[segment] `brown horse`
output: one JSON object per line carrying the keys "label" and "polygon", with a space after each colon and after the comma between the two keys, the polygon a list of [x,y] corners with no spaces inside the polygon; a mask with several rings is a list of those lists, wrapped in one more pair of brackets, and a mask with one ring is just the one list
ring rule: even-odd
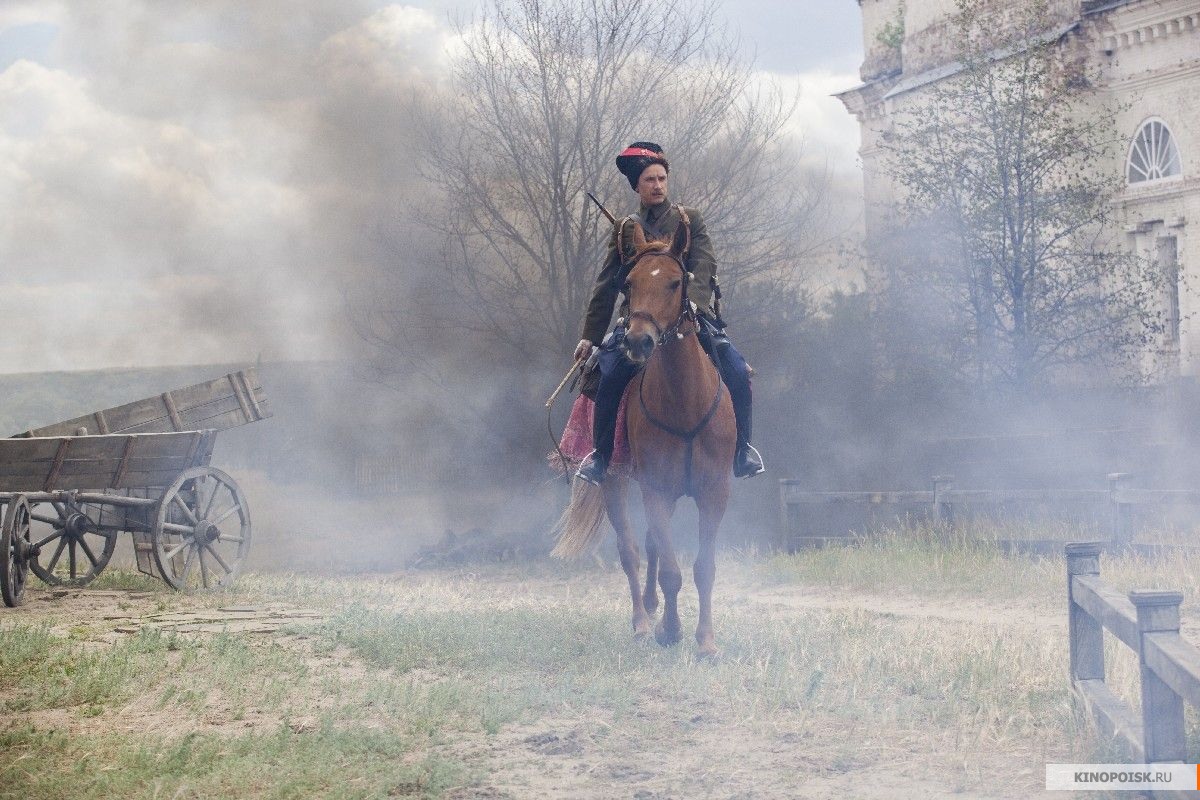
{"label": "brown horse", "polygon": [[656,641],[665,646],[679,641],[681,631],[676,599],[683,583],[671,537],[671,518],[680,496],[693,496],[699,512],[699,550],[692,570],[699,597],[699,619],[695,635],[701,657],[715,656],[718,652],[712,631],[711,597],[715,574],[716,535],[727,504],[736,433],[731,401],[715,367],[697,340],[697,323],[687,296],[688,275],[683,261],[688,243],[687,225],[679,225],[672,243],[647,241],[640,226],[633,232],[637,251],[624,288],[630,308],[625,339],[626,354],[646,366],[630,383],[626,414],[633,478],[640,484],[649,529],[646,536],[647,572],[644,591],[640,581],[640,553],[629,522],[625,500],[627,479],[611,472],[600,488],[576,480],[571,502],[559,522],[555,555],[571,557],[591,548],[599,540],[605,510],[616,531],[621,564],[628,578],[633,607],[632,622],[636,637],[648,636],[658,603],[656,581],[664,596],[663,616],[654,630]]}

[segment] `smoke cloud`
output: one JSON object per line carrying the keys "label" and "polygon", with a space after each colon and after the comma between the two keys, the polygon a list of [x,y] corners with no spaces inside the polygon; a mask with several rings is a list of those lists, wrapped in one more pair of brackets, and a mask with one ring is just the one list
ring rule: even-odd
{"label": "smoke cloud", "polygon": [[[388,4],[364,1],[278,5],[265,3],[116,0],[110,3],[7,3],[0,14],[0,295],[5,298],[6,335],[0,338],[0,370],[10,372],[116,366],[343,357],[363,347],[348,325],[344,297],[381,270],[421,269],[419,264],[398,263],[395,248],[386,246],[405,216],[424,209],[410,101],[440,91],[458,40],[449,14],[472,11],[468,3]],[[849,79],[826,72],[783,79],[798,84],[802,110],[797,124],[823,133],[807,143],[806,156],[845,164],[853,158],[856,125],[827,94]],[[826,125],[834,112],[842,114],[838,126]]]}
{"label": "smoke cloud", "polygon": [[9,301],[0,359],[5,371],[244,360],[334,357],[348,344],[341,300],[344,284],[382,254],[374,251],[370,231],[397,208],[397,196],[413,183],[414,159],[400,101],[407,93],[431,86],[444,68],[447,29],[432,11],[396,5],[372,11],[364,2],[308,9],[283,19],[265,4],[130,3],[16,7],[3,12],[0,28],[54,31],[45,51],[16,58],[0,72],[0,292]]}

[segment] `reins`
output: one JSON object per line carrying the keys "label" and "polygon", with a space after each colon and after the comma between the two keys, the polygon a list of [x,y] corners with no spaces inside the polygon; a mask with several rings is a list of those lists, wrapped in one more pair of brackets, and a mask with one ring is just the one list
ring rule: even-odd
{"label": "reins", "polygon": [[[680,313],[674,322],[664,330],[649,312],[639,311],[631,312],[627,318],[625,326],[628,331],[628,321],[635,319],[641,319],[653,325],[657,335],[655,340],[656,346],[662,346],[672,339],[681,339],[697,331],[694,314],[690,307]],[[693,329],[686,331],[679,331],[685,321],[693,321]]]}

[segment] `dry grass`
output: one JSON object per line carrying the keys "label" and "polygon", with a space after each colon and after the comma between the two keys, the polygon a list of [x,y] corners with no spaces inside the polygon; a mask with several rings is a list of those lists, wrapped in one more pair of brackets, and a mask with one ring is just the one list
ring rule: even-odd
{"label": "dry grass", "polygon": [[[0,684],[8,716],[0,735],[0,787],[24,798],[88,797],[381,797],[390,795],[480,797],[739,796],[852,796],[863,782],[895,781],[889,796],[1029,797],[1038,794],[1045,762],[1102,760],[1113,755],[1077,718],[1068,692],[1065,635],[1065,567],[1061,558],[1008,558],[987,545],[928,530],[914,536],[894,535],[847,548],[764,558],[726,554],[719,562],[714,619],[724,656],[715,663],[697,662],[690,640],[672,650],[632,640],[623,574],[614,567],[546,562],[347,578],[252,573],[222,594],[170,599],[189,606],[282,601],[324,610],[326,621],[272,637],[135,635],[103,647],[88,632],[103,629],[103,619],[70,621],[81,637],[61,636],[65,621],[47,615],[0,630]],[[1103,575],[1121,589],[1150,584],[1183,589],[1194,607],[1199,563],[1175,556],[1156,564],[1137,558],[1105,559]],[[1127,697],[1136,682],[1136,664],[1110,644],[1110,680]],[[681,599],[685,626],[695,622],[694,591],[687,584]],[[996,785],[997,769],[1017,777]]]}

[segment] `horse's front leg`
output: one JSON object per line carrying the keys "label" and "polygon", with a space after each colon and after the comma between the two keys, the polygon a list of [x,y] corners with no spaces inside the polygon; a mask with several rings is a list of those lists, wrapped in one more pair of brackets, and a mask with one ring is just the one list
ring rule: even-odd
{"label": "horse's front leg", "polygon": [[658,552],[652,531],[648,528],[646,534],[645,542],[647,562],[647,571],[643,596],[643,604],[648,614],[654,615],[658,607],[657,579],[658,575]]}
{"label": "horse's front leg", "polygon": [[663,615],[655,629],[656,640],[663,646],[673,645],[680,640],[680,622],[677,606],[677,597],[682,584],[681,573],[670,536],[670,523],[676,500],[664,494],[643,487],[643,497],[648,521],[658,554],[658,581],[663,593]]}
{"label": "horse's front leg", "polygon": [[629,583],[632,602],[632,622],[635,638],[647,638],[652,633],[652,618],[644,608],[639,577],[640,565],[640,555],[638,546],[633,536],[625,502],[626,480],[618,475],[610,474],[603,484],[603,494],[609,518],[617,534],[617,542],[620,561]]}
{"label": "horse's front leg", "polygon": [[699,523],[699,549],[693,569],[694,578],[698,593],[699,619],[695,635],[698,647],[698,655],[702,658],[714,657],[719,654],[712,628],[711,607],[712,590],[715,580],[715,548],[718,530],[725,511],[728,495],[727,485],[723,491],[717,488],[703,494],[698,501]]}

